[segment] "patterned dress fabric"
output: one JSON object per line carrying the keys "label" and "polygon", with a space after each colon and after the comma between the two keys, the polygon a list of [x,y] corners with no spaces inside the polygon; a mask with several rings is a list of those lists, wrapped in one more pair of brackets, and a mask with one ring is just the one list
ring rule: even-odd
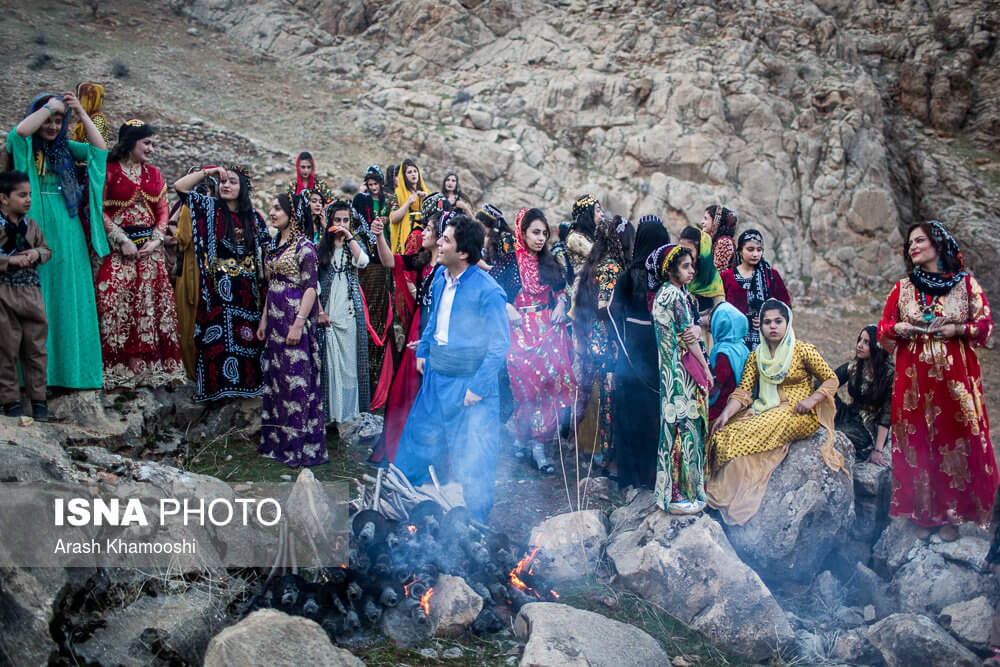
{"label": "patterned dress fabric", "polygon": [[360,255],[361,261],[356,263],[346,245],[334,250],[329,267],[320,269],[320,298],[330,319],[330,327],[318,330],[323,360],[323,381],[324,413],[326,421],[344,422],[369,408],[368,361],[368,337],[357,274],[358,270],[368,264],[367,254]]}
{"label": "patterned dress fabric", "polygon": [[288,345],[286,339],[299,311],[304,293],[310,288],[318,292],[317,256],[313,244],[302,236],[293,236],[288,242],[268,251],[265,259],[268,277],[266,342],[261,361],[263,375],[262,426],[259,453],[293,467],[318,465],[328,461],[324,427],[320,371],[321,358],[316,331],[318,307],[314,304],[301,338],[296,345]]}
{"label": "patterned dress fabric", "polygon": [[[586,333],[586,359],[582,364],[588,364],[591,369],[589,376],[597,386],[593,394],[599,398],[596,410],[596,456],[600,462],[606,463],[613,454],[613,372],[616,366],[618,351],[617,341],[612,337],[607,318],[597,318]],[[605,258],[598,263],[595,272],[595,278],[597,285],[597,303],[598,311],[606,310],[611,302],[618,279],[623,270],[621,265],[613,259]],[[589,387],[581,383],[581,394],[585,394]],[[582,372],[581,377],[587,377],[587,372]]]}
{"label": "patterned dress fabric", "polygon": [[[812,435],[821,425],[814,413],[796,414],[794,408],[797,402],[807,398],[814,393],[813,378],[823,382],[826,391],[832,397],[839,385],[835,374],[812,344],[796,341],[793,356],[784,381],[779,387],[780,405],[756,415],[747,414],[734,416],[725,427],[713,436],[710,445],[709,470],[717,470],[734,458],[772,450]],[[733,399],[742,390],[744,396],[752,396],[758,381],[757,350],[751,352],[744,369],[744,373]]]}
{"label": "patterned dress fabric", "polygon": [[[984,401],[981,369],[974,347],[987,343],[993,324],[987,298],[975,278],[967,275],[945,294],[931,298],[917,290],[909,278],[897,282],[888,299],[879,326],[879,341],[888,350],[895,350],[895,377],[891,413],[893,484],[890,515],[910,518],[921,526],[932,527],[969,521],[987,523],[999,480]],[[968,324],[968,336],[944,339],[922,334],[908,340],[900,338],[894,331],[895,323],[904,322],[926,328],[925,313],[946,323]]]}
{"label": "patterned dress fabric", "polygon": [[229,230],[235,216],[229,217],[221,209],[223,202],[191,191],[185,197],[191,211],[194,246],[199,268],[199,294],[194,335],[197,352],[195,401],[207,401],[230,397],[249,397],[259,395],[262,383],[260,357],[263,344],[256,340],[255,333],[261,319],[263,298],[260,258],[254,248],[262,248],[269,238],[259,213],[255,213],[254,239],[244,238],[242,229]]}
{"label": "patterned dress fabric", "polygon": [[705,437],[707,433],[707,398],[705,393],[687,371],[681,361],[685,348],[680,339],[681,333],[695,322],[688,296],[684,290],[666,282],[657,293],[652,311],[659,354],[660,425],[654,497],[657,504],[666,510],[671,502],[688,501],[705,501]]}
{"label": "patterned dress fabric", "polygon": [[[551,287],[540,282],[537,256],[529,252],[520,234],[521,224],[514,225],[518,235],[515,253],[507,253],[494,269],[509,266],[512,256],[516,272],[502,269],[500,276],[506,281],[500,283],[510,299],[511,291],[515,292],[513,305],[522,317],[519,323],[510,323],[511,344],[507,358],[507,366],[514,403],[514,429],[517,440],[545,442],[553,438],[559,425],[559,413],[573,404],[575,383],[570,359],[571,341],[565,324],[552,325],[552,306],[558,296]],[[509,284],[516,274],[517,286]]]}
{"label": "patterned dress fabric", "polygon": [[113,249],[103,260],[97,274],[96,300],[100,326],[104,370],[103,383],[105,389],[162,386],[183,383],[185,376],[178,336],[178,324],[173,290],[162,245],[150,254],[129,259],[122,255],[120,246],[127,238],[140,249],[147,243],[162,236],[166,230],[168,213],[165,182],[159,171],[152,166],[142,165],[138,184],[127,176],[119,163],[113,162],[107,165],[104,206],[106,232]]}

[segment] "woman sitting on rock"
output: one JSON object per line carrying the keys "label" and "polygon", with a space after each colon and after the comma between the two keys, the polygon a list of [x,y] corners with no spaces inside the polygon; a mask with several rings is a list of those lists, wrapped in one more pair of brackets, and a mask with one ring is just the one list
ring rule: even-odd
{"label": "woman sitting on rock", "polygon": [[661,285],[657,291],[652,308],[659,358],[660,424],[654,497],[660,507],[674,514],[694,514],[703,510],[706,502],[704,481],[705,441],[707,433],[707,395],[712,383],[710,370],[701,345],[701,331],[697,324],[696,302],[686,288],[696,274],[692,253],[686,246],[668,245],[655,250],[646,263],[652,281]]}
{"label": "woman sitting on rock", "polygon": [[720,416],[727,403],[730,396],[740,383],[749,353],[743,340],[748,331],[747,317],[741,313],[730,303],[724,301],[711,310],[710,325],[713,344],[709,358],[715,384],[709,398],[709,419],[714,421]]}
{"label": "woman sitting on rock", "polygon": [[933,221],[910,226],[906,238],[903,255],[911,274],[897,283],[888,299],[878,329],[880,342],[888,349],[895,349],[896,372],[892,402],[893,491],[889,515],[908,518],[919,526],[919,535],[926,538],[932,529],[939,527],[939,536],[947,542],[958,538],[958,526],[963,522],[986,523],[999,478],[986,414],[981,370],[974,347],[986,344],[993,327],[989,304],[979,283],[965,270],[957,242],[942,223]]}
{"label": "woman sitting on rock", "polygon": [[[708,505],[721,511],[725,523],[743,525],[758,511],[771,475],[784,459],[792,441],[808,437],[822,425],[827,429],[827,438],[820,452],[830,469],[846,471],[843,457],[834,447],[834,397],[838,385],[836,376],[813,345],[796,340],[793,329],[791,308],[776,299],[768,299],[761,308],[759,318],[764,339],[749,356],[740,384],[730,397],[721,415],[713,424],[708,454],[709,479],[707,485]],[[814,379],[822,383],[817,390],[813,390]]]}
{"label": "woman sitting on rock", "polygon": [[780,275],[763,257],[763,237],[757,229],[748,229],[740,235],[736,248],[738,265],[722,272],[721,276],[723,283],[726,299],[747,316],[750,330],[744,340],[749,350],[754,351],[760,343],[759,320],[758,314],[763,303],[772,297],[791,307],[791,299]]}
{"label": "woman sitting on rock", "polygon": [[890,425],[890,413],[894,372],[891,356],[877,341],[877,325],[870,325],[861,330],[857,339],[855,360],[844,364],[835,370],[840,386],[846,389],[845,401],[838,395],[836,399],[837,412],[835,423],[836,430],[844,432],[854,443],[857,461],[867,460],[878,465],[888,466],[889,462],[882,456]]}

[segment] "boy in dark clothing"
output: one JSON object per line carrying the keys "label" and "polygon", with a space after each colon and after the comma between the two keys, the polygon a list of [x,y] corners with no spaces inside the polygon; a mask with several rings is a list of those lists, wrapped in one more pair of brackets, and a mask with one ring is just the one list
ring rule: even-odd
{"label": "boy in dark clothing", "polygon": [[24,413],[20,398],[17,365],[19,359],[26,393],[32,403],[34,420],[48,421],[46,397],[47,375],[47,319],[36,266],[50,259],[51,252],[38,225],[26,216],[31,206],[31,188],[28,176],[22,172],[12,171],[0,174],[0,331],[5,332],[0,338],[0,401],[7,417],[22,417]]}

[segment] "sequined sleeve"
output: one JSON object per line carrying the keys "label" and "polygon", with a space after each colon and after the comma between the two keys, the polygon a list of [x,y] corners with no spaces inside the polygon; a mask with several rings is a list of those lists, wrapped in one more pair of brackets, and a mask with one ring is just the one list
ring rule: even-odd
{"label": "sequined sleeve", "polygon": [[966,279],[966,283],[970,296],[970,311],[967,335],[970,344],[975,347],[985,345],[992,333],[993,323],[989,304],[984,292],[976,279],[970,275]]}
{"label": "sequined sleeve", "polygon": [[607,309],[612,297],[619,275],[623,269],[617,262],[609,261],[602,261],[598,268],[596,277],[598,309]]}

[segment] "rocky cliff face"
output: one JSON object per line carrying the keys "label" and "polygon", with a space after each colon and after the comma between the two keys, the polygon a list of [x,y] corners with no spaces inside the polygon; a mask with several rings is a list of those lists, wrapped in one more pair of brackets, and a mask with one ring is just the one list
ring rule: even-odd
{"label": "rocky cliff face", "polygon": [[996,46],[1000,7],[997,0],[861,2],[763,0],[759,2],[468,0],[270,0],[166,0],[169,5],[263,53],[308,71],[321,81],[319,89],[348,103],[353,123],[320,130],[370,139],[373,161],[417,155],[430,175],[455,167],[468,193],[508,209],[543,202],[553,220],[566,216],[573,198],[587,190],[599,195],[612,211],[633,217],[658,212],[673,228],[700,219],[704,206],[721,201],[739,212],[741,228],[757,227],[764,233],[770,258],[788,275],[797,294],[871,290],[882,292],[903,272],[898,256],[902,230],[913,221],[938,217],[955,229],[971,267],[991,293],[1000,288],[1000,243],[993,232],[1000,222],[1000,58]]}

